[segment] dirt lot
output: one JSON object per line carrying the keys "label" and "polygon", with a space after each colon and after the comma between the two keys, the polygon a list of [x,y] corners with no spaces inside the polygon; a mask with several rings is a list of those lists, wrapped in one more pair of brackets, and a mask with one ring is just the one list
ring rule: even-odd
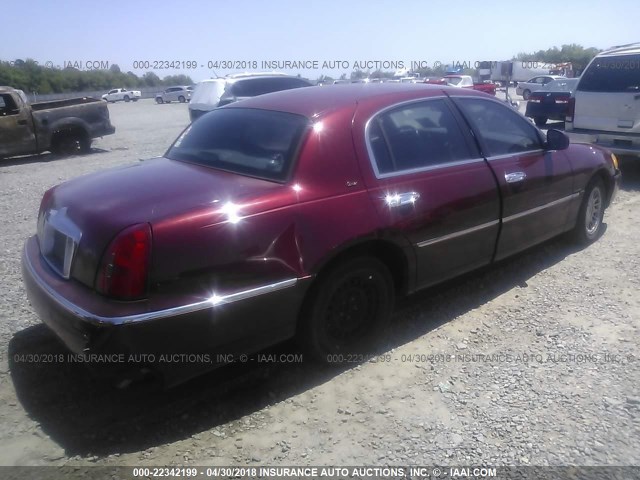
{"label": "dirt lot", "polygon": [[[159,105],[144,101],[109,106],[118,133],[95,142],[93,154],[59,159],[49,155],[7,160],[0,163],[0,270],[2,281],[0,304],[0,465],[323,465],[478,464],[501,465],[640,465],[640,352],[640,222],[640,162],[627,158],[623,163],[624,187],[605,217],[607,232],[592,246],[581,251],[559,238],[489,269],[411,297],[397,306],[394,326],[379,361],[332,368],[297,362],[253,363],[225,368],[164,393],[144,384],[120,391],[93,377],[81,364],[25,362],[30,353],[67,353],[32,312],[22,287],[19,257],[24,240],[34,233],[40,196],[50,186],[79,175],[160,155],[188,122],[187,106],[179,104]],[[300,353],[289,343],[273,349],[273,354]]]}

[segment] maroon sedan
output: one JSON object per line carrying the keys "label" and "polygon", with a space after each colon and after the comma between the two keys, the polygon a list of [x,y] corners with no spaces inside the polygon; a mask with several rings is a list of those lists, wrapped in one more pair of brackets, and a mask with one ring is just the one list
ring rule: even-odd
{"label": "maroon sedan", "polygon": [[22,270],[30,301],[43,320],[74,353],[141,354],[172,383],[241,354],[248,354],[297,335],[314,358],[335,360],[348,353],[365,351],[386,327],[396,298],[502,259],[569,230],[582,243],[595,241],[602,230],[603,213],[617,191],[620,177],[615,156],[596,146],[569,143],[564,133],[550,129],[545,137],[531,122],[497,99],[474,91],[432,85],[398,84],[355,85],[301,89],[265,95],[214,110],[190,125],[161,158],[72,180],[46,191],[41,205],[36,235],[26,241]]}

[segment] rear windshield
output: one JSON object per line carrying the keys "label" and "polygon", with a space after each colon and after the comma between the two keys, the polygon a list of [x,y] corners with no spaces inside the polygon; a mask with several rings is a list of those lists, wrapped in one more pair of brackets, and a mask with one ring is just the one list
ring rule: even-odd
{"label": "rear windshield", "polygon": [[230,88],[230,93],[236,97],[251,97],[273,92],[296,88],[311,86],[308,82],[302,79],[286,77],[267,77],[265,78],[256,78],[239,80],[232,84]]}
{"label": "rear windshield", "polygon": [[189,162],[236,173],[277,181],[286,180],[302,137],[309,123],[307,118],[294,114],[265,110],[242,108],[222,108],[211,112],[201,117],[184,131],[165,156],[170,159]]}
{"label": "rear windshield", "polygon": [[578,89],[579,91],[598,92],[636,92],[640,91],[640,55],[624,55],[608,57],[601,57],[594,60],[589,66],[583,74]]}

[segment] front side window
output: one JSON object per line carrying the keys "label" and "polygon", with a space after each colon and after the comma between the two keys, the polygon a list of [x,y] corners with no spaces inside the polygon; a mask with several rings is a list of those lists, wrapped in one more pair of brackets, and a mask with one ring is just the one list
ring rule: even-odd
{"label": "front side window", "polygon": [[626,93],[640,92],[640,55],[635,55],[623,55],[611,57],[604,57],[596,58],[587,68],[583,74],[577,90],[588,92]]}
{"label": "front side window", "polygon": [[494,101],[468,97],[454,99],[480,136],[486,150],[486,156],[494,156],[542,149],[542,143],[537,130],[529,121],[515,112],[509,107]]}
{"label": "front side window", "polygon": [[276,181],[285,181],[302,138],[309,124],[309,120],[302,116],[288,113],[265,110],[242,108],[226,108],[213,111],[203,116],[186,129],[166,154],[166,158],[194,163],[213,168]]}
{"label": "front side window", "polygon": [[370,120],[367,133],[367,140],[379,173],[384,174],[398,171],[420,169],[472,158],[472,153],[454,116],[444,100],[438,99],[405,105],[382,113]]}

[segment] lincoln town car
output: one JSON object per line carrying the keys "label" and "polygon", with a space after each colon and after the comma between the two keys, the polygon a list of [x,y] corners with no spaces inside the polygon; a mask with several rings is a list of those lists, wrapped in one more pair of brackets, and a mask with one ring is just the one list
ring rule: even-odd
{"label": "lincoln town car", "polygon": [[[160,372],[170,385],[223,363],[217,360],[249,355],[296,336],[306,357],[325,360],[356,352],[366,352],[385,335],[395,299],[505,258],[564,233],[584,245],[596,241],[603,232],[603,215],[616,193],[621,178],[615,155],[590,144],[571,144],[562,132],[551,129],[545,134],[508,105],[485,93],[439,85],[382,83],[297,89],[259,96],[213,110],[189,125],[162,157],[79,177],[49,189],[41,201],[36,234],[25,242],[22,273],[31,304],[46,325],[77,355],[105,353],[142,354],[152,362],[144,368]],[[187,359],[162,363],[161,358]]]}

